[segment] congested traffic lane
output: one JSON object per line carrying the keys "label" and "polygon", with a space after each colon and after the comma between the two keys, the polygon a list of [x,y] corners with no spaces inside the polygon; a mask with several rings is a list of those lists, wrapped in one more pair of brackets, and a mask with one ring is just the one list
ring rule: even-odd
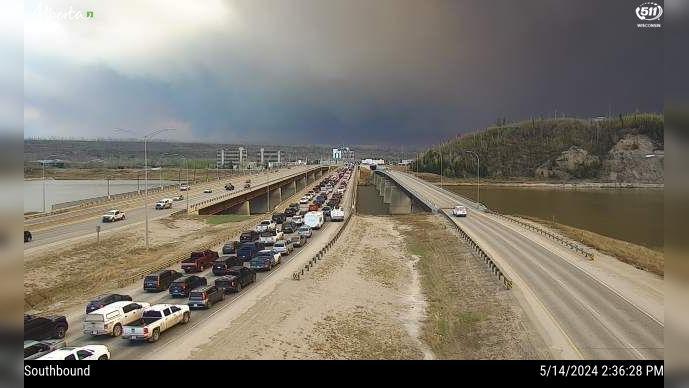
{"label": "congested traffic lane", "polygon": [[[80,346],[94,343],[107,345],[110,349],[113,359],[145,359],[150,358],[157,354],[161,348],[166,347],[181,338],[190,336],[194,338],[200,332],[203,337],[210,334],[205,325],[218,325],[216,318],[220,313],[227,314],[227,309],[234,305],[238,300],[253,292],[256,288],[265,287],[267,283],[292,275],[287,268],[293,261],[298,262],[307,260],[329,242],[343,223],[326,222],[320,230],[316,230],[306,245],[295,250],[288,256],[283,257],[279,265],[269,272],[258,272],[255,283],[248,286],[239,293],[226,295],[225,300],[206,310],[193,310],[191,322],[185,325],[178,325],[162,333],[159,341],[154,343],[138,342],[132,342],[128,340],[106,336],[93,337],[82,333],[83,312],[75,312],[67,316],[70,326],[66,339],[69,346]],[[143,291],[142,284],[136,284],[110,292],[131,295],[134,301],[156,304],[160,303],[187,304],[187,298],[172,298],[167,291],[156,293],[148,293]],[[350,209],[351,205],[353,178],[349,182],[348,188],[343,200],[344,209]],[[207,277],[208,284],[213,284],[217,277],[212,274],[212,270],[208,269],[196,275]],[[179,270],[179,264],[170,268]],[[219,324],[228,324],[226,319]]]}
{"label": "congested traffic lane", "polygon": [[[507,267],[516,286],[533,293],[562,331],[578,356],[589,359],[663,359],[664,345],[663,323],[651,314],[634,304],[626,297],[566,258],[569,253],[559,246],[555,246],[513,226],[505,224],[492,215],[477,211],[470,211],[466,218],[453,218],[454,222],[458,224],[488,252]],[[454,205],[463,205],[470,209],[473,205],[463,198],[444,191],[434,185],[404,173],[390,172],[396,181],[432,202],[448,215]]]}
{"label": "congested traffic lane", "polygon": [[[119,229],[139,224],[145,221],[145,212],[141,199],[134,201],[129,201],[131,207],[118,209],[125,211],[126,220],[108,223],[101,222],[101,214],[94,215],[87,218],[78,220],[73,222],[67,221],[61,224],[44,229],[32,230],[33,240],[23,245],[26,253],[32,249],[54,243],[62,243],[66,240],[74,239],[86,236],[95,236],[96,226],[100,226],[101,233]],[[235,187],[235,191],[243,188],[245,179],[251,178],[253,186],[262,184],[269,181],[305,172],[308,167],[298,166],[293,168],[282,170],[272,173],[237,177],[227,180],[200,183],[191,187],[190,191],[178,192],[186,197],[181,201],[175,201],[171,209],[154,210],[155,202],[159,200],[158,196],[149,195],[148,212],[149,220],[164,218],[175,212],[186,208],[187,196],[189,196],[189,205],[227,193],[223,186],[230,181]],[[211,188],[213,193],[202,193],[207,188]],[[174,193],[168,193],[160,196],[173,196]]]}

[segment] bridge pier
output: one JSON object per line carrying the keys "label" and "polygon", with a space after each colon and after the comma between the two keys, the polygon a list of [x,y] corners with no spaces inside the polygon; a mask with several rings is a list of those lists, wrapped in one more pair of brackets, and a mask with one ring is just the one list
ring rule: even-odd
{"label": "bridge pier", "polygon": [[307,176],[307,184],[311,183],[315,181],[315,174],[313,173],[308,173]]}
{"label": "bridge pier", "polygon": [[384,191],[386,180],[384,179],[380,179],[377,184],[376,187],[380,196],[384,196]]}
{"label": "bridge pier", "polygon": [[251,215],[250,206],[250,205],[249,201],[244,201],[227,209],[222,212],[221,214],[227,214],[248,215],[246,216]]}
{"label": "bridge pier", "polygon": [[389,214],[408,214],[412,213],[412,199],[408,195],[395,185],[391,187],[389,207]]}
{"label": "bridge pier", "polygon": [[252,214],[263,213],[268,213],[268,194],[264,194],[254,198],[249,201],[250,202],[249,206]]}
{"label": "bridge pier", "polygon": [[294,180],[289,183],[281,187],[283,197],[287,198],[295,194],[297,190],[297,186],[296,181],[295,182]]}
{"label": "bridge pier", "polygon": [[276,208],[278,204],[282,202],[282,191],[280,187],[268,191],[270,192],[269,193],[269,207],[268,211],[272,211]]}
{"label": "bridge pier", "polygon": [[394,185],[395,184],[389,181],[384,182],[383,191],[383,203],[386,204],[390,204],[391,202],[391,195]]}
{"label": "bridge pier", "polygon": [[307,183],[306,181],[307,181],[305,176],[301,176],[300,178],[296,179],[296,190],[299,191],[306,187]]}

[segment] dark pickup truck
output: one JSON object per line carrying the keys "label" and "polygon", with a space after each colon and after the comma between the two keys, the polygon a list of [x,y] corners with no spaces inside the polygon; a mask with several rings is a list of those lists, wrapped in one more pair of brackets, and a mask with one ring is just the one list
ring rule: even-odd
{"label": "dark pickup truck", "polygon": [[241,234],[239,242],[243,243],[257,241],[260,237],[258,232],[254,230],[249,230],[251,231],[246,231]]}
{"label": "dark pickup truck", "polygon": [[212,264],[219,256],[217,252],[210,250],[191,252],[190,258],[183,260],[181,264],[182,269],[187,273],[200,272],[207,268],[212,266]]}
{"label": "dark pickup truck", "polygon": [[222,276],[226,275],[228,269],[235,266],[240,266],[244,263],[240,258],[235,255],[231,255],[229,256],[223,256],[218,259],[214,261],[212,269],[213,274],[217,276]]}
{"label": "dark pickup truck", "polygon": [[285,221],[286,217],[285,213],[274,213],[271,218],[276,224],[281,224]]}
{"label": "dark pickup truck", "polygon": [[225,276],[216,279],[215,284],[218,288],[223,289],[225,293],[232,292],[240,292],[242,288],[254,282],[256,278],[256,272],[248,268],[241,266],[234,266],[227,271]]}
{"label": "dark pickup truck", "polygon": [[237,253],[237,257],[243,262],[249,261],[255,256],[257,252],[263,249],[263,244],[256,242],[247,242],[242,244],[242,246],[238,249]]}
{"label": "dark pickup truck", "polygon": [[65,316],[48,316],[24,315],[24,340],[32,340],[39,341],[49,339],[61,339],[65,337],[65,334],[68,329],[68,324]]}

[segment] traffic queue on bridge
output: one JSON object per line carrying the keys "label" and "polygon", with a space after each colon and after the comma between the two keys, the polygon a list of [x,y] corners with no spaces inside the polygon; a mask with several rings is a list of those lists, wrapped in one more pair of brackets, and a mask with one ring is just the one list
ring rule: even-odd
{"label": "traffic queue on bridge", "polygon": [[[166,290],[172,299],[187,298],[186,304],[166,303],[151,304],[141,301],[133,301],[131,296],[113,293],[98,296],[88,303],[83,321],[83,334],[93,337],[104,336],[118,337],[132,341],[157,342],[163,332],[177,325],[187,323],[192,319],[191,309],[208,309],[224,300],[226,294],[239,292],[257,280],[257,271],[271,271],[283,261],[283,257],[294,254],[296,248],[304,247],[317,229],[321,229],[327,220],[342,221],[345,216],[340,204],[352,171],[351,166],[321,180],[296,203],[292,203],[281,212],[274,212],[270,219],[261,220],[254,229],[242,232],[237,240],[227,241],[218,252],[211,250],[194,251],[180,263],[180,269],[163,269],[143,276],[143,291],[158,293]],[[110,352],[106,345],[92,344],[79,347],[67,347],[65,339],[69,325],[65,316],[49,316],[24,315],[24,359],[53,360],[99,360],[110,359]],[[209,268],[215,278],[211,283],[206,276],[196,275]]]}

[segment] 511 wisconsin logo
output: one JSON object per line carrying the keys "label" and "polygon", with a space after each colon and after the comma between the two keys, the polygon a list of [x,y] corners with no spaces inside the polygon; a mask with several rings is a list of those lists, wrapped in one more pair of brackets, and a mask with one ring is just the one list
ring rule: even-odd
{"label": "511 wisconsin logo", "polygon": [[[661,27],[659,20],[663,14],[663,10],[662,6],[657,3],[653,2],[645,2],[638,6],[635,10],[636,15],[639,20],[645,23],[638,23],[636,27],[643,28],[656,28]],[[648,23],[654,21],[657,23]]]}

